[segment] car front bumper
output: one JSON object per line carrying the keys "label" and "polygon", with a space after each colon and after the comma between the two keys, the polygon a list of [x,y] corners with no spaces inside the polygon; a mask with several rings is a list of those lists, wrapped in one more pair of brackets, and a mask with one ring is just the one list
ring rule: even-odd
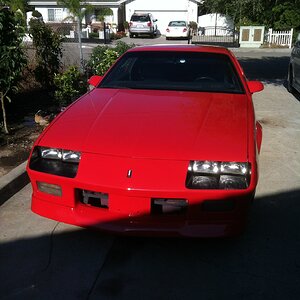
{"label": "car front bumper", "polygon": [[[151,206],[153,199],[150,194],[124,191],[112,191],[108,193],[109,197],[109,203],[108,208],[96,207],[92,205],[83,203],[79,196],[77,187],[58,183],[62,187],[63,197],[53,196],[39,191],[36,186],[34,177],[31,177],[33,187],[32,204],[32,211],[42,216],[62,222],[83,227],[88,227],[130,235],[180,236],[191,237],[221,237],[237,235],[243,231],[247,216],[248,209],[255,193],[228,195],[221,193],[218,197],[204,193],[192,193],[188,192],[180,195],[180,199],[187,199],[188,205],[186,211],[177,213],[165,213],[157,214],[153,213]],[[169,197],[165,194],[154,193],[157,197],[173,199],[174,194]],[[229,204],[234,203],[233,208],[228,210],[227,204],[225,209],[222,208],[227,200]],[[206,209],[208,203],[214,203],[214,209],[217,209],[212,211]],[[218,209],[218,203],[221,203],[221,208]],[[50,181],[41,179],[48,182]]]}
{"label": "car front bumper", "polygon": [[[105,156],[90,154],[85,154],[80,163],[76,178],[68,178],[32,170],[27,167],[33,190],[32,199],[32,210],[36,213],[45,217],[59,221],[84,227],[89,227],[132,235],[153,235],[199,237],[218,237],[235,235],[243,230],[249,206],[254,196],[256,181],[255,177],[248,188],[243,190],[193,190],[185,187],[185,173],[181,170],[187,170],[189,161],[171,161],[151,160],[151,163],[142,159],[109,158]],[[57,196],[41,191],[38,187],[37,182],[58,185],[61,189],[62,196]],[[86,202],[85,192],[104,195],[108,204],[104,207],[93,202]],[[160,202],[165,200],[170,201],[171,205],[158,206],[156,201]],[[128,176],[127,170],[132,169],[132,176]],[[185,206],[178,209],[177,202]]]}

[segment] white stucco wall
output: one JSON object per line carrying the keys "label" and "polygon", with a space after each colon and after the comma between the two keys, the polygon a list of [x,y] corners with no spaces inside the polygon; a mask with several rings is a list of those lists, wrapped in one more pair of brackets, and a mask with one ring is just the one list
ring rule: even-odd
{"label": "white stucco wall", "polygon": [[197,5],[194,1],[184,0],[134,0],[126,3],[126,19],[129,23],[131,15],[135,12],[146,12],[151,13],[157,20],[158,30],[162,33],[160,34],[165,34],[166,29],[169,22],[173,20],[183,20],[188,22],[192,21],[197,22]]}
{"label": "white stucco wall", "polygon": [[[198,27],[205,27],[214,26],[227,27],[231,29],[235,28],[234,27],[232,19],[229,17],[221,14],[217,14],[217,15],[215,13],[213,14],[209,14],[203,15],[198,17]],[[217,17],[217,19],[216,20],[216,15]]]}

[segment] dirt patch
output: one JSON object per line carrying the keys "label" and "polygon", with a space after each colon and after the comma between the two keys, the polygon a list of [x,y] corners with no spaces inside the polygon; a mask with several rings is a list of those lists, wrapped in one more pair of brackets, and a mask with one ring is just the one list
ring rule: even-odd
{"label": "dirt patch", "polygon": [[46,91],[40,89],[29,92],[24,92],[11,98],[13,103],[6,105],[8,118],[9,131],[8,135],[4,134],[1,126],[2,120],[0,115],[0,177],[4,175],[17,166],[28,159],[29,154],[34,142],[43,130],[43,127],[34,122],[35,113],[39,110],[50,110],[54,105],[53,100]]}
{"label": "dirt patch", "polygon": [[0,154],[0,177],[6,174],[11,170],[20,164],[28,159],[29,154],[34,142],[42,131],[42,127],[34,124],[34,125],[29,127],[25,126],[19,126],[15,128],[11,128],[12,132],[10,135],[1,135]]}

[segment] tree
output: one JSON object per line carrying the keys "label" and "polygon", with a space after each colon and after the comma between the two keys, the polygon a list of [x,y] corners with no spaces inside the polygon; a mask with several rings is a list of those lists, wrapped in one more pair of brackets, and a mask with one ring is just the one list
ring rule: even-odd
{"label": "tree", "polygon": [[46,24],[42,21],[38,19],[31,19],[29,23],[30,27],[29,32],[32,37],[36,55],[37,66],[35,70],[35,76],[37,81],[40,82],[43,87],[50,89],[54,86],[54,77],[60,70],[61,64],[60,59],[62,56],[62,39],[59,34],[55,32]]}
{"label": "tree", "polygon": [[24,35],[25,29],[21,24],[21,18],[18,11],[15,13],[10,11],[8,7],[2,6],[0,1],[0,95],[3,118],[4,129],[5,133],[9,134],[7,123],[5,104],[5,100],[11,101],[9,95],[9,93],[17,91],[17,85],[21,77],[23,70],[26,65],[26,58],[22,46],[22,39]]}
{"label": "tree", "polygon": [[5,3],[9,6],[12,11],[16,12],[17,10],[21,10],[24,15],[28,9],[28,5],[27,0],[7,0]]}
{"label": "tree", "polygon": [[72,17],[76,19],[77,23],[77,31],[79,46],[80,64],[80,68],[82,72],[83,70],[83,59],[82,44],[81,37],[82,21],[85,16],[86,12],[86,11],[91,9],[91,6],[86,3],[86,1],[74,0],[57,0],[57,4],[66,8],[67,8],[72,15]]}
{"label": "tree", "polygon": [[104,22],[105,18],[105,16],[108,16],[113,15],[113,11],[109,8],[105,7],[101,7],[103,8],[100,8],[96,10],[97,20],[103,22]]}
{"label": "tree", "polygon": [[230,15],[237,25],[254,25],[258,24],[273,28],[278,30],[289,29],[292,27],[298,31],[300,28],[300,0],[225,0],[204,0],[202,4],[199,7],[199,14],[216,13],[214,12]]}

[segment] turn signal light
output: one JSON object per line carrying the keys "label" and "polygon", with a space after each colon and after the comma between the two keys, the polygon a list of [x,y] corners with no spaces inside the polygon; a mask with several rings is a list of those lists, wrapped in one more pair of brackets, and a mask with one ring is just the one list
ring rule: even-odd
{"label": "turn signal light", "polygon": [[46,183],[44,182],[39,182],[38,180],[37,184],[38,190],[45,193],[52,195],[61,197],[62,195],[62,188],[60,186],[53,184]]}

